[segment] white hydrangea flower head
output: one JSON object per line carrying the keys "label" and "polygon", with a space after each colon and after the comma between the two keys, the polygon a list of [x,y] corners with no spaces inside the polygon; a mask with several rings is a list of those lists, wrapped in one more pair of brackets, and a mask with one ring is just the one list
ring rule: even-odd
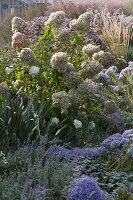
{"label": "white hydrangea flower head", "polygon": [[99,60],[103,58],[104,58],[105,53],[104,53],[103,49],[102,51],[100,51],[96,53],[95,52],[92,56],[92,60]]}
{"label": "white hydrangea flower head", "polygon": [[63,52],[57,52],[59,53],[55,53],[52,57],[51,60],[51,64],[53,68],[57,69],[59,73],[65,73],[67,70],[67,65],[66,67],[67,63],[67,54]]}
{"label": "white hydrangea flower head", "polygon": [[54,116],[51,120],[52,125],[58,125],[59,123],[59,119],[55,117]]}
{"label": "white hydrangea flower head", "polygon": [[74,29],[76,31],[81,34],[88,33],[86,32],[90,31],[90,26],[91,18],[91,14],[88,12],[85,13],[80,15],[78,19],[76,21],[75,19],[70,22],[70,28]]}
{"label": "white hydrangea flower head", "polygon": [[92,130],[96,127],[95,123],[92,121],[90,122],[89,123],[89,129]]}
{"label": "white hydrangea flower head", "polygon": [[76,119],[75,119],[73,123],[75,128],[77,129],[81,129],[82,127],[82,122]]}
{"label": "white hydrangea flower head", "polygon": [[56,29],[63,26],[65,22],[65,12],[63,11],[55,11],[57,12],[52,12],[49,17],[47,21],[45,22],[45,26],[46,25],[50,24],[54,30],[55,29]]}
{"label": "white hydrangea flower head", "polygon": [[27,24],[22,18],[18,17],[14,17],[11,22],[12,26],[12,31],[13,33],[18,32],[22,32],[23,33],[25,28],[27,27]]}
{"label": "white hydrangea flower head", "polygon": [[98,62],[99,61],[93,60],[86,60],[82,62],[81,67],[80,73],[83,78],[92,78],[103,69],[103,65]]}
{"label": "white hydrangea flower head", "polygon": [[5,70],[6,74],[9,74],[14,71],[14,66],[8,66],[10,67],[6,67]]}
{"label": "white hydrangea flower head", "polygon": [[29,74],[33,77],[35,77],[39,72],[40,68],[36,66],[31,66],[29,70]]}
{"label": "white hydrangea flower head", "polygon": [[76,70],[73,64],[69,62],[66,63],[67,72],[69,72],[76,71]]}
{"label": "white hydrangea flower head", "polygon": [[82,95],[80,95],[78,91],[75,89],[70,89],[68,93],[71,105],[75,105],[73,106],[78,105],[82,102]]}
{"label": "white hydrangea flower head", "polygon": [[70,40],[70,32],[68,28],[62,28],[58,29],[55,33],[55,36],[56,40],[62,44],[66,43],[67,41],[67,44]]}
{"label": "white hydrangea flower head", "polygon": [[26,47],[29,43],[29,39],[28,41],[25,35],[26,34],[23,34],[19,32],[15,32],[12,36],[12,47],[18,49],[24,47]]}
{"label": "white hydrangea flower head", "polygon": [[82,53],[88,56],[91,56],[95,53],[100,51],[100,46],[91,44],[89,44],[85,46],[82,48]]}
{"label": "white hydrangea flower head", "polygon": [[4,95],[8,94],[9,90],[9,88],[7,84],[3,82],[1,83],[0,84],[0,93]]}
{"label": "white hydrangea flower head", "polygon": [[35,56],[33,52],[30,48],[23,48],[18,54],[18,55],[20,59],[23,64],[31,65],[35,63]]}
{"label": "white hydrangea flower head", "polygon": [[95,82],[90,79],[85,79],[87,80],[83,81],[83,83],[79,84],[78,88],[77,89],[80,94],[84,95],[88,95],[92,93],[94,93],[95,94],[97,90],[97,86],[96,86]]}
{"label": "white hydrangea flower head", "polygon": [[68,87],[69,88],[76,88],[82,81],[81,77],[79,73],[74,71],[70,71],[72,72],[67,73],[64,75],[64,79],[66,83],[66,84]]}
{"label": "white hydrangea flower head", "polygon": [[68,94],[64,91],[60,91],[62,92],[54,93],[52,96],[52,103],[54,107],[59,108],[64,110],[68,108],[70,106],[70,102]]}
{"label": "white hydrangea flower head", "polygon": [[23,81],[18,79],[19,80],[16,80],[13,84],[14,88],[21,88],[24,84],[24,82]]}

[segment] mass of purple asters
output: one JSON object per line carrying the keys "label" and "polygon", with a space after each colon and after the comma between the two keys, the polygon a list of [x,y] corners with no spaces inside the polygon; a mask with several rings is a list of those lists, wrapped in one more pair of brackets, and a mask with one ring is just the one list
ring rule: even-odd
{"label": "mass of purple asters", "polygon": [[101,50],[107,50],[107,47],[98,36],[95,32],[91,32],[89,36],[93,41],[96,45],[100,45]]}
{"label": "mass of purple asters", "polygon": [[108,75],[103,72],[105,71],[102,71],[96,75],[96,80],[99,80],[97,81],[104,84],[102,85],[107,85],[109,83],[109,79]]}
{"label": "mass of purple asters", "polygon": [[101,155],[101,154],[105,152],[105,148],[103,146],[92,148],[74,148],[70,150],[65,148],[66,147],[63,147],[59,145],[54,145],[50,147],[47,152],[47,157],[51,158],[52,157],[56,157],[66,159],[75,159],[81,157],[89,157],[96,158]]}
{"label": "mass of purple asters", "polygon": [[131,141],[127,138],[126,138],[122,135],[118,133],[117,133],[115,134],[114,134],[105,139],[101,144],[103,146],[109,148],[115,148],[125,146],[129,144],[130,142]]}
{"label": "mass of purple asters", "polygon": [[133,129],[129,129],[131,130],[125,130],[123,134],[117,133],[110,136],[103,141],[99,146],[100,147],[88,148],[74,148],[69,150],[62,146],[58,145],[54,145],[52,146],[48,149],[46,154],[47,158],[51,158],[56,157],[62,159],[77,159],[81,157],[92,158],[97,158],[101,156],[102,155],[107,153],[107,150],[116,148],[125,147],[129,145],[132,142],[133,138]]}
{"label": "mass of purple asters", "polygon": [[28,24],[30,28],[31,37],[33,37],[30,39],[34,39],[33,40],[37,38],[39,36],[44,34],[45,21],[46,22],[48,18],[48,16],[38,16],[40,17],[36,17],[32,19],[32,20],[28,22]]}
{"label": "mass of purple asters", "polygon": [[124,80],[127,76],[131,76],[132,79],[133,75],[133,63],[132,65],[133,62],[129,62],[128,65],[129,66],[121,70],[120,74],[119,75],[119,80]]}
{"label": "mass of purple asters", "polygon": [[117,67],[116,66],[112,66],[107,69],[104,69],[96,75],[96,78],[99,82],[104,84],[105,85],[109,84],[111,80],[110,81],[111,76],[115,77],[113,76],[117,77],[118,76],[117,71]]}
{"label": "mass of purple asters", "polygon": [[80,178],[74,179],[74,180],[71,184],[69,189],[68,191],[67,200],[106,200],[106,198],[102,191],[101,192],[100,188],[97,183],[95,179],[87,176],[85,176]]}

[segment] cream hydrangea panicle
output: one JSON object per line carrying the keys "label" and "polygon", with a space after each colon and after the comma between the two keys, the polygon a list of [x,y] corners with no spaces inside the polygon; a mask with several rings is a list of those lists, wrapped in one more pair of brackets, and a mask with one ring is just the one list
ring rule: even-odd
{"label": "cream hydrangea panicle", "polygon": [[86,12],[86,13],[80,15],[78,19],[77,20],[75,19],[70,22],[70,28],[74,29],[76,31],[81,34],[88,33],[90,30],[91,14],[90,12]]}
{"label": "cream hydrangea panicle", "polygon": [[55,11],[57,12],[52,12],[49,17],[47,21],[46,20],[45,25],[49,25],[50,24],[54,30],[55,29],[56,29],[64,25],[65,21],[65,12],[63,11]]}
{"label": "cream hydrangea panicle", "polygon": [[81,65],[81,69],[80,71],[81,77],[86,78],[92,78],[103,69],[103,65],[97,61],[95,60],[87,60],[83,61]]}
{"label": "cream hydrangea panicle", "polygon": [[25,28],[27,27],[27,24],[22,18],[18,17],[14,17],[11,22],[12,26],[12,31],[13,33],[18,32],[22,32],[23,33]]}
{"label": "cream hydrangea panicle", "polygon": [[58,43],[60,42],[61,44],[68,43],[70,40],[70,32],[68,28],[62,28],[58,29],[55,33],[55,37]]}
{"label": "cream hydrangea panicle", "polygon": [[96,125],[95,124],[92,120],[90,123],[89,121],[89,129],[92,130],[94,129]]}
{"label": "cream hydrangea panicle", "polygon": [[116,60],[115,56],[111,53],[109,52],[100,51],[98,52],[93,54],[92,56],[92,60],[97,60],[102,64],[103,64],[104,67],[108,67],[115,64]]}
{"label": "cream hydrangea panicle", "polygon": [[25,35],[26,34],[23,34],[19,32],[15,32],[12,36],[12,47],[18,50],[22,48],[22,47],[26,47],[29,43],[29,39],[28,41]]}
{"label": "cream hydrangea panicle", "polygon": [[13,84],[14,88],[20,89],[20,88],[24,86],[24,82],[21,80],[17,79]]}
{"label": "cream hydrangea panicle", "polygon": [[69,62],[66,63],[67,72],[69,72],[76,71],[76,70],[73,64]]}
{"label": "cream hydrangea panicle", "polygon": [[82,122],[76,119],[75,119],[73,123],[75,128],[77,129],[81,129],[82,127]]}
{"label": "cream hydrangea panicle", "polygon": [[92,56],[93,54],[100,51],[100,46],[95,45],[91,44],[89,44],[85,46],[82,48],[82,53],[88,56]]}
{"label": "cream hydrangea panicle", "polygon": [[64,91],[60,91],[62,92],[54,93],[52,96],[52,102],[53,106],[57,108],[64,109],[64,110],[68,108],[70,106],[70,102],[68,94]]}
{"label": "cream hydrangea panicle", "polygon": [[54,116],[51,120],[51,124],[54,125],[58,125],[59,123],[59,119],[55,117]]}
{"label": "cream hydrangea panicle", "polygon": [[79,85],[77,89],[79,93],[86,96],[87,95],[91,94],[91,93],[95,94],[97,91],[97,87],[95,83],[95,82],[90,79],[87,79],[80,84]]}
{"label": "cream hydrangea panicle", "polygon": [[70,89],[68,93],[71,104],[71,105],[75,105],[73,106],[78,105],[82,102],[82,95],[80,95],[78,91],[75,89]]}
{"label": "cream hydrangea panicle", "polygon": [[8,94],[9,90],[9,88],[7,84],[3,82],[1,83],[0,84],[0,93],[4,95]]}
{"label": "cream hydrangea panicle", "polygon": [[31,66],[29,70],[29,74],[33,77],[35,77],[39,72],[40,68],[36,66]]}
{"label": "cream hydrangea panicle", "polygon": [[65,81],[68,88],[76,88],[82,81],[80,74],[77,72],[74,71],[67,73],[63,76],[64,80]]}
{"label": "cream hydrangea panicle", "polygon": [[23,64],[32,65],[35,63],[35,56],[33,52],[30,48],[23,48],[20,52],[19,54],[18,52],[18,55],[20,59]]}
{"label": "cream hydrangea panicle", "polygon": [[67,65],[66,67],[67,63],[67,54],[63,52],[57,52],[59,53],[55,53],[52,57],[51,60],[51,64],[53,68],[57,69],[59,73],[65,73],[67,70]]}
{"label": "cream hydrangea panicle", "polygon": [[6,75],[7,74],[9,74],[14,71],[14,66],[10,65],[10,66],[5,68]]}

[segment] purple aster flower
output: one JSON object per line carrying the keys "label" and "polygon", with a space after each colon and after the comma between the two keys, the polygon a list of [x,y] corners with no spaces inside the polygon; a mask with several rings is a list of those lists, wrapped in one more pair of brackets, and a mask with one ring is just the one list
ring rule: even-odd
{"label": "purple aster flower", "polygon": [[78,178],[73,181],[68,191],[68,193],[67,200],[103,200],[103,195],[95,179],[87,176],[79,178]]}
{"label": "purple aster flower", "polygon": [[96,79],[101,83],[106,84],[109,82],[109,78],[108,75],[103,72],[101,72],[96,75]]}
{"label": "purple aster flower", "polygon": [[118,70],[116,66],[112,66],[110,67],[106,70],[105,74],[110,75],[116,73],[117,73]]}
{"label": "purple aster flower", "polygon": [[127,145],[127,143],[128,145],[130,141],[122,135],[118,133],[114,134],[105,139],[101,144],[102,145],[106,147],[113,148],[114,148]]}
{"label": "purple aster flower", "polygon": [[128,63],[128,67],[132,67],[133,65],[133,61],[131,61]]}
{"label": "purple aster flower", "polygon": [[92,32],[90,35],[90,39],[91,37],[96,44],[101,44],[102,42],[102,40],[95,34],[97,33]]}
{"label": "purple aster flower", "polygon": [[129,139],[131,141],[133,141],[133,129],[128,129],[130,130],[125,130],[123,134],[123,137]]}

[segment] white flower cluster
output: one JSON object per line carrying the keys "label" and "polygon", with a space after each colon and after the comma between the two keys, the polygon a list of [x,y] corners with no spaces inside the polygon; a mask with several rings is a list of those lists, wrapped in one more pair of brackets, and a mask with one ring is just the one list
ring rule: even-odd
{"label": "white flower cluster", "polygon": [[70,89],[68,93],[69,98],[71,105],[79,105],[82,101],[82,95],[80,95],[78,91],[75,89]]}
{"label": "white flower cluster", "polygon": [[80,15],[78,19],[77,20],[75,19],[70,22],[70,27],[76,31],[80,34],[88,33],[90,30],[91,15],[89,12],[87,12],[85,13]]}
{"label": "white flower cluster", "polygon": [[55,117],[54,116],[51,120],[51,124],[54,125],[58,125],[59,121],[59,119]]}
{"label": "white flower cluster", "polygon": [[52,12],[49,17],[47,21],[46,20],[45,25],[51,25],[52,28],[55,29],[59,28],[63,26],[65,21],[65,12],[61,11],[55,11],[57,12]]}
{"label": "white flower cluster", "polygon": [[91,79],[87,79],[80,84],[79,85],[77,89],[77,90],[80,94],[85,95],[85,96],[93,93],[94,95],[97,91],[97,87],[95,83],[95,81],[94,83]]}
{"label": "white flower cluster", "polygon": [[55,53],[52,57],[51,60],[51,64],[53,68],[57,69],[59,73],[66,73],[67,71],[67,66],[66,68],[67,60],[67,54],[63,52],[57,52],[59,53]]}
{"label": "white flower cluster", "polygon": [[25,35],[26,34],[23,34],[19,32],[15,32],[12,36],[12,47],[19,51],[19,49],[23,48],[21,47],[26,47],[29,43],[29,39],[28,41]]}
{"label": "white flower cluster", "polygon": [[95,53],[100,51],[100,46],[91,44],[89,44],[85,46],[82,48],[82,53],[88,56],[91,56]]}
{"label": "white flower cluster", "polygon": [[30,40],[28,38],[28,34],[27,36],[28,31],[26,30],[28,30],[28,26],[26,22],[22,19],[18,17],[14,17],[11,22],[12,24],[12,30],[13,34],[12,39],[12,47],[16,49],[17,52],[19,52],[23,49],[22,48],[26,47],[30,44]]}
{"label": "white flower cluster", "polygon": [[98,60],[98,61],[102,59],[103,58],[104,58],[105,53],[104,53],[103,49],[102,51],[97,52],[92,55],[92,60]]}
{"label": "white flower cluster", "polygon": [[70,32],[68,28],[61,28],[56,31],[55,32],[55,36],[56,42],[60,43],[61,44],[67,43],[66,44],[70,41]]}
{"label": "white flower cluster", "polygon": [[68,88],[76,88],[82,81],[80,74],[77,72],[74,71],[67,73],[63,76],[64,80],[65,81]]}
{"label": "white flower cluster", "polygon": [[4,95],[8,94],[9,88],[7,84],[3,82],[1,83],[0,84],[0,93]]}
{"label": "white flower cluster", "polygon": [[24,82],[23,81],[18,79],[19,80],[16,80],[13,84],[14,88],[20,89],[24,84]]}
{"label": "white flower cluster", "polygon": [[40,68],[36,66],[31,66],[29,70],[29,74],[34,78],[39,72]]}
{"label": "white flower cluster", "polygon": [[96,125],[95,124],[92,120],[90,123],[89,121],[89,129],[92,130],[94,129]]}
{"label": "white flower cluster", "polygon": [[27,29],[27,24],[23,19],[18,17],[14,17],[11,22],[12,26],[12,32],[14,33],[18,32],[22,32],[23,33],[25,29],[26,27]]}
{"label": "white flower cluster", "polygon": [[115,57],[112,53],[108,52],[100,51],[98,52],[93,54],[92,56],[92,60],[97,60],[102,64],[103,64],[104,67],[108,67],[112,65],[116,62],[116,58]]}
{"label": "white flower cluster", "polygon": [[91,60],[86,60],[82,62],[81,67],[80,73],[83,78],[92,78],[103,69],[103,65],[98,62],[99,61]]}
{"label": "white flower cluster", "polygon": [[18,54],[19,57],[22,63],[28,65],[33,65],[35,62],[35,56],[33,52],[30,48],[23,48]]}
{"label": "white flower cluster", "polygon": [[11,66],[5,68],[6,75],[7,74],[9,74],[14,71],[14,66],[13,66],[9,65]]}
{"label": "white flower cluster", "polygon": [[82,127],[82,122],[76,119],[75,119],[73,123],[75,128],[77,129],[81,129]]}
{"label": "white flower cluster", "polygon": [[67,72],[69,72],[76,71],[74,65],[72,63],[68,62],[66,64]]}
{"label": "white flower cluster", "polygon": [[68,88],[72,88],[76,87],[82,82],[80,74],[77,72],[76,72],[74,67],[72,63],[67,62],[67,54],[63,52],[57,52],[59,53],[55,53],[52,57],[51,60],[51,64],[53,68],[57,70],[59,74],[62,74],[62,78],[63,78]]}
{"label": "white flower cluster", "polygon": [[54,107],[59,108],[64,110],[68,108],[70,105],[69,97],[67,93],[64,91],[60,91],[62,92],[54,93],[52,96],[52,103]]}

